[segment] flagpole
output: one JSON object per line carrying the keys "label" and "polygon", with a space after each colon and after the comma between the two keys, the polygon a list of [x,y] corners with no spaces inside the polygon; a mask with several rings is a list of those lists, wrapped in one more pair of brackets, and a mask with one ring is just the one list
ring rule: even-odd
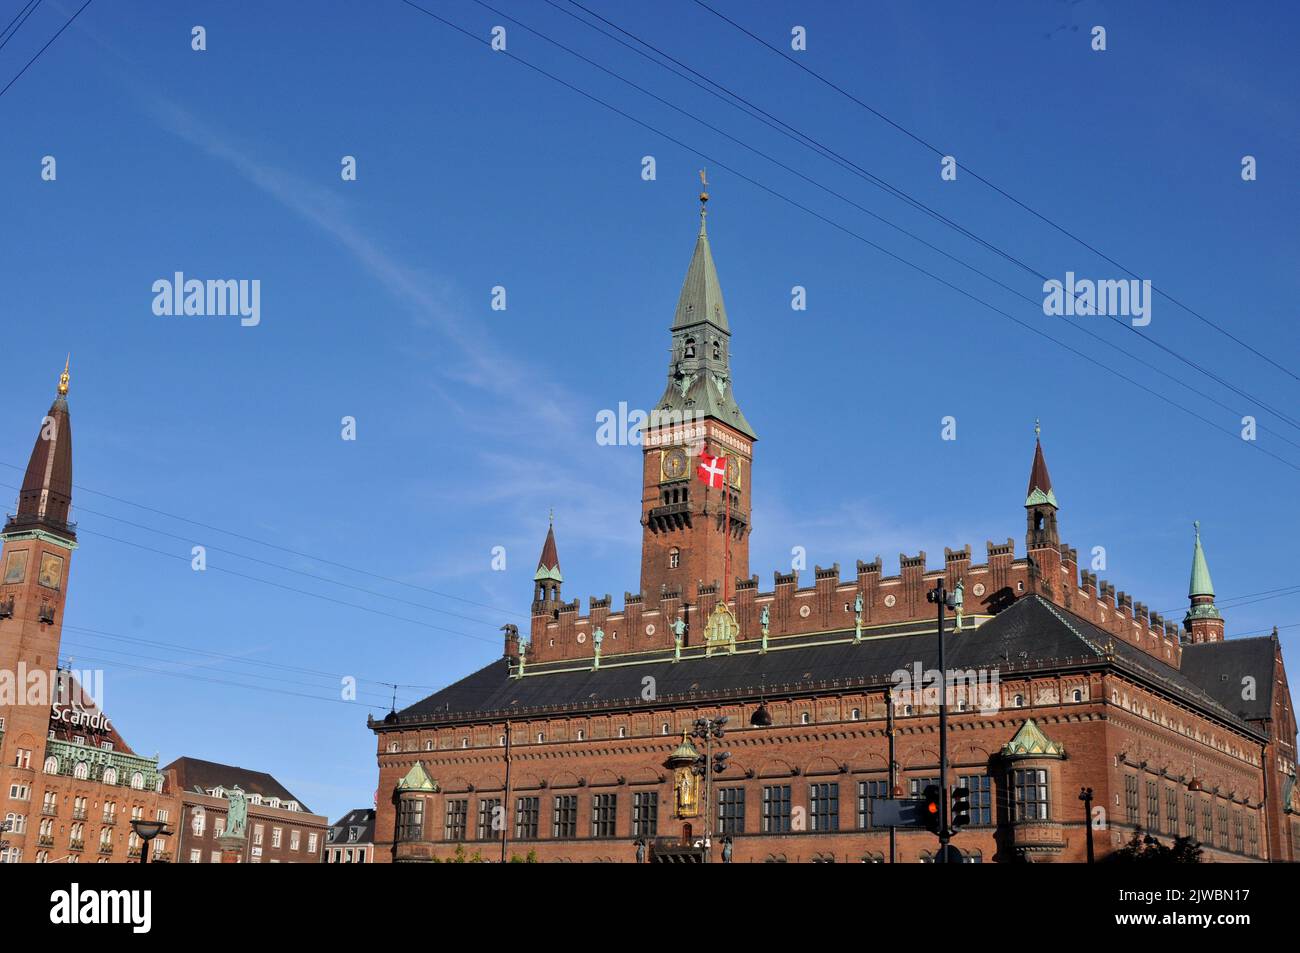
{"label": "flagpole", "polygon": [[730,574],[730,495],[728,475],[724,464],[723,487],[725,499],[726,525],[725,560],[724,596],[723,602],[725,606],[729,598]]}

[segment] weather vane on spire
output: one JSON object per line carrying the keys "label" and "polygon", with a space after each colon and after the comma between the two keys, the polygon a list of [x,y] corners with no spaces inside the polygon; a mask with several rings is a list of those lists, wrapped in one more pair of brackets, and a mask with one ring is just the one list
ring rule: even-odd
{"label": "weather vane on spire", "polygon": [[699,174],[701,185],[701,191],[699,197],[701,204],[700,214],[701,220],[701,233],[703,233],[705,225],[705,218],[707,214],[706,206],[709,199],[707,173],[706,169],[700,169]]}
{"label": "weather vane on spire", "polygon": [[1034,430],[1036,438],[1037,440],[1040,436],[1041,432],[1040,419],[1036,418]]}
{"label": "weather vane on spire", "polygon": [[65,361],[65,367],[60,377],[58,387],[58,394],[61,396],[67,396],[70,377],[69,369],[70,365],[70,352]]}

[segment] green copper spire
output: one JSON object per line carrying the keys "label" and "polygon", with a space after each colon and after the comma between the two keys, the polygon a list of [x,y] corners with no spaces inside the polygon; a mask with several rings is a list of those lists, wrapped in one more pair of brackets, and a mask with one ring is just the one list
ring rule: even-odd
{"label": "green copper spire", "polygon": [[1189,589],[1189,597],[1206,596],[1213,598],[1215,593],[1200,539],[1199,530],[1199,521],[1194,522],[1195,540],[1193,561]]}
{"label": "green copper spire", "polygon": [[756,435],[741,411],[733,393],[730,369],[730,331],[720,284],[709,244],[706,227],[708,192],[701,192],[700,228],[692,257],[681,291],[672,327],[672,345],[667,387],[655,410],[662,415],[679,415],[684,419],[717,419],[754,440]]}

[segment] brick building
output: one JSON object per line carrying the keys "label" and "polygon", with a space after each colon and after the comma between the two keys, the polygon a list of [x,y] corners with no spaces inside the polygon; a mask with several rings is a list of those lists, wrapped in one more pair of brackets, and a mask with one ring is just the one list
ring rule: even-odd
{"label": "brick building", "polygon": [[[67,397],[70,373],[65,365],[57,396],[42,424],[21,485],[15,513],[7,515],[0,551],[0,795],[3,799],[0,862],[124,862],[139,858],[141,845],[129,822],[138,819],[174,824],[180,806],[159,769],[157,757],[142,757],[129,747],[100,706],[99,672],[75,673],[59,667],[59,650],[72,556],[77,547],[76,526],[71,520],[72,478],[71,424]],[[152,858],[170,860],[173,840],[165,835],[152,840]]]}
{"label": "brick building", "polygon": [[177,793],[182,805],[178,832],[177,861],[184,863],[220,863],[222,852],[218,840],[225,832],[231,793],[237,789],[247,798],[247,835],[239,863],[320,863],[328,825],[326,817],[313,813],[270,774],[183,756],[164,767],[171,790]]}
{"label": "brick building", "polygon": [[[651,857],[698,857],[675,847],[710,840],[716,860],[725,836],[733,862],[927,861],[938,843],[930,833],[885,830],[872,820],[873,798],[914,795],[938,778],[936,638],[927,592],[939,582],[965,593],[964,611],[946,629],[950,691],[949,776],[972,790],[972,822],[953,841],[970,862],[1084,860],[1087,819],[1079,791],[1091,787],[1096,852],[1104,858],[1140,829],[1165,839],[1190,834],[1204,845],[1206,861],[1293,861],[1300,850],[1300,793],[1296,786],[1296,724],[1277,636],[1227,640],[1197,527],[1187,614],[1181,627],[1079,566],[1076,550],[1059,540],[1057,499],[1040,442],[1035,445],[1024,503],[1026,553],[1018,557],[1015,540],[988,542],[985,561],[974,563],[970,546],[947,550],[936,568],[923,552],[900,556],[897,574],[886,575],[879,556],[845,576],[837,566],[815,568],[810,586],[779,570],[767,592],[748,568],[755,433],[735,401],[729,362],[730,328],[701,210],[699,234],[673,320],[667,386],[643,437],[642,586],[615,609],[609,596],[566,602],[554,526],[548,532],[536,573],[528,638],[506,625],[504,657],[420,702],[371,724],[378,742],[377,861],[425,861],[450,857],[461,844],[487,858],[532,854],[542,861],[634,861],[643,840]],[[685,733],[698,718],[727,716],[729,762],[706,791],[689,767],[702,751]],[[726,477],[710,487],[696,478],[701,451],[727,459]]]}

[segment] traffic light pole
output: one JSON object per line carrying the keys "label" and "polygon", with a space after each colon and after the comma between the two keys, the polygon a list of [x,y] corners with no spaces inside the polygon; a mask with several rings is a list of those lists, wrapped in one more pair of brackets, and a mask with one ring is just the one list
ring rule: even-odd
{"label": "traffic light pole", "polygon": [[947,692],[948,682],[945,653],[944,624],[944,610],[948,594],[940,581],[935,590],[936,600],[938,607],[938,664],[941,680],[940,684],[939,719],[939,743],[940,827],[939,834],[940,848],[937,859],[938,863],[947,863],[947,848],[950,838],[949,818],[950,796],[947,775],[948,754],[947,749]]}

